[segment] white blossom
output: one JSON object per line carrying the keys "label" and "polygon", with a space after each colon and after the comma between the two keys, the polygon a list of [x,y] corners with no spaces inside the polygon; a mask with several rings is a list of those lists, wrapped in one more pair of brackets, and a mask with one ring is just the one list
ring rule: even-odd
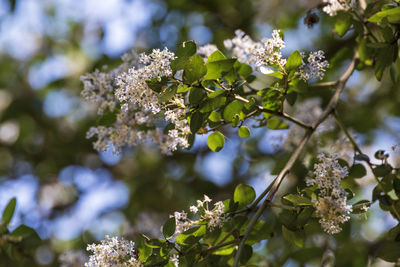
{"label": "white blossom", "polygon": [[304,61],[305,54],[301,53],[303,60],[302,64],[301,64],[299,72],[300,78],[304,80],[306,82],[312,78],[316,78],[323,79],[326,70],[329,66],[329,65],[328,61],[324,60],[325,56],[324,55],[324,51],[320,50],[315,52],[311,52],[309,55],[306,64]]}
{"label": "white blossom", "polygon": [[279,65],[283,67],[286,63],[286,59],[282,58],[281,49],[286,46],[283,40],[280,35],[280,31],[275,29],[272,33],[272,38],[266,38],[261,41],[261,46],[257,47],[255,51],[255,56],[256,64],[259,66],[275,65]]}
{"label": "white blossom", "polygon": [[205,44],[207,45],[199,46],[197,49],[197,54],[201,55],[203,58],[207,59],[211,54],[217,50],[218,50],[217,46],[212,44]]}
{"label": "white blossom", "polygon": [[323,0],[324,3],[327,3],[327,5],[323,7],[323,9],[322,10],[330,16],[334,16],[338,13],[337,12],[342,10],[344,11],[347,11],[351,9],[351,8],[355,3],[355,1],[354,0],[348,1],[350,0]]}
{"label": "white blossom", "polygon": [[235,37],[232,39],[228,39],[224,41],[224,45],[228,50],[232,50],[232,57],[236,58],[239,62],[248,64],[254,67],[255,61],[254,53],[257,48],[261,46],[261,44],[252,40],[250,36],[246,35],[243,31],[239,29],[235,31]]}
{"label": "white blossom", "polygon": [[89,257],[89,262],[85,263],[85,267],[100,267],[104,266],[117,267],[141,267],[144,265],[137,259],[136,255],[137,253],[134,247],[134,242],[126,240],[122,238],[114,237],[110,238],[110,237],[106,235],[104,240],[101,241],[101,244],[94,244],[88,245],[87,250],[94,254]]}
{"label": "white blossom", "polygon": [[177,254],[172,255],[169,259],[169,261],[173,263],[175,267],[178,267],[179,265],[179,255]]}
{"label": "white blossom", "polygon": [[314,167],[313,177],[305,179],[308,186],[316,185],[318,189],[318,197],[312,200],[313,204],[317,211],[317,215],[320,219],[319,222],[324,231],[330,234],[335,234],[341,231],[343,229],[339,226],[350,219],[348,215],[352,210],[351,205],[347,205],[347,193],[341,186],[340,181],[349,174],[346,167],[342,167],[338,162],[336,154],[332,157],[326,157],[323,153],[318,156],[319,163],[315,164]]}

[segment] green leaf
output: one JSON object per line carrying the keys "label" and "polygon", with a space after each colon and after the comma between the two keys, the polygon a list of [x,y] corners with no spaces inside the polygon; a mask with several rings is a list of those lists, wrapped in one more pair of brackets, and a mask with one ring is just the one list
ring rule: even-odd
{"label": "green leaf", "polygon": [[234,119],[235,115],[239,115],[243,108],[243,103],[238,100],[234,100],[226,106],[224,110],[223,115],[225,121],[230,122]]}
{"label": "green leaf", "polygon": [[146,245],[146,243],[147,239],[142,235],[139,235],[135,240],[135,246],[138,250],[139,252],[139,260],[143,262],[145,262],[150,256],[152,254],[153,248],[150,247]]}
{"label": "green leaf", "polygon": [[191,245],[197,242],[206,232],[206,227],[207,226],[203,225],[199,227],[194,227],[187,230],[177,236],[176,241],[178,244],[183,245]]}
{"label": "green leaf", "polygon": [[375,14],[368,19],[369,22],[380,23],[385,18],[391,23],[400,23],[400,7],[395,7],[397,8],[394,8],[382,11]]}
{"label": "green leaf", "polygon": [[245,184],[240,184],[236,186],[234,193],[234,202],[236,202],[238,203],[240,207],[246,206],[250,204],[255,200],[256,196],[255,190],[250,186]]}
{"label": "green leaf", "polygon": [[251,246],[246,244],[245,244],[241,253],[240,258],[240,263],[242,264],[246,264],[250,259],[253,253],[253,250]]}
{"label": "green leaf", "polygon": [[188,86],[184,84],[179,84],[177,91],[177,93],[185,93],[189,91],[189,89],[190,91],[192,87]]}
{"label": "green leaf", "polygon": [[190,84],[194,83],[194,82],[199,80],[206,74],[207,70],[204,61],[201,56],[200,56],[196,54],[189,58],[189,59],[185,66],[184,71],[183,77],[186,82]]}
{"label": "green leaf", "polygon": [[298,93],[304,93],[308,92],[308,88],[307,83],[302,80],[297,78],[297,79],[292,80],[289,84],[289,89],[290,91],[294,91]]}
{"label": "green leaf", "polygon": [[250,129],[249,131],[248,127],[244,126],[240,126],[242,127],[239,127],[238,131],[238,135],[243,138],[246,138],[250,136]]}
{"label": "green leaf", "polygon": [[252,68],[248,65],[243,63],[240,63],[240,67],[237,70],[237,72],[238,74],[243,76],[246,77],[252,73],[253,72]]}
{"label": "green leaf", "polygon": [[222,118],[221,113],[216,111],[214,111],[208,116],[210,117],[208,117],[210,121],[215,122],[221,122]]}
{"label": "green leaf", "polygon": [[349,14],[342,12],[340,12],[335,18],[335,29],[338,35],[341,37],[345,35],[349,29],[351,25],[352,21],[351,22],[351,17]]}
{"label": "green leaf", "polygon": [[173,98],[177,91],[177,87],[175,86],[169,86],[161,93],[158,99],[158,100],[160,103],[164,103],[168,101]]}
{"label": "green leaf", "polygon": [[224,105],[226,101],[226,97],[218,97],[216,98],[212,98],[206,101],[202,107],[201,106],[200,112],[204,113],[212,111],[218,108],[223,106]]}
{"label": "green leaf", "polygon": [[288,71],[293,70],[299,67],[302,63],[302,58],[300,52],[297,50],[290,55],[285,66],[286,70]]}
{"label": "green leaf", "polygon": [[1,221],[2,224],[6,226],[9,224],[14,214],[15,209],[16,205],[16,199],[14,196],[8,203],[5,209],[4,209]]}
{"label": "green leaf", "polygon": [[400,257],[400,252],[399,254],[400,248],[400,242],[390,241],[388,242],[387,242],[382,246],[380,248],[377,253],[378,257],[388,262],[396,262]]}
{"label": "green leaf", "polygon": [[206,80],[213,80],[218,79],[224,77],[222,76],[230,71],[231,71],[236,60],[237,59],[225,59],[223,60],[207,62],[206,64],[207,70],[206,76],[203,78]]}
{"label": "green leaf", "polygon": [[203,114],[201,112],[197,111],[193,113],[193,114],[190,118],[190,129],[193,134],[197,133],[198,130],[202,127],[203,123]]}
{"label": "green leaf", "polygon": [[364,154],[358,154],[353,158],[358,161],[362,161],[369,162],[370,160],[368,155]]}
{"label": "green leaf", "polygon": [[394,46],[392,45],[386,48],[379,49],[378,53],[376,57],[376,61],[374,69],[377,80],[380,81],[385,70],[388,67],[392,64],[394,52]]}
{"label": "green leaf", "polygon": [[222,60],[226,59],[225,55],[219,50],[217,50],[211,54],[208,58],[206,63],[208,63]]}
{"label": "green leaf", "polygon": [[172,61],[171,64],[171,69],[175,72],[178,70],[184,69],[188,59],[189,58],[196,53],[197,49],[197,47],[194,41],[185,41],[179,45],[177,50],[175,54],[177,58]]}
{"label": "green leaf", "polygon": [[292,231],[288,229],[283,225],[282,226],[282,232],[285,239],[289,242],[301,248],[303,247],[304,243],[305,235],[304,231],[300,230],[301,231]]}
{"label": "green leaf", "polygon": [[379,177],[382,177],[390,173],[392,169],[390,165],[386,165],[386,164],[384,165],[380,165],[374,168],[373,171],[374,174]]}
{"label": "green leaf", "polygon": [[207,143],[209,147],[212,151],[216,152],[220,151],[223,147],[225,143],[225,138],[223,134],[217,131],[210,134],[207,139]]}
{"label": "green leaf", "polygon": [[158,238],[156,239],[151,239],[146,242],[146,245],[151,248],[160,248],[164,245],[166,241],[162,239]]}
{"label": "green leaf", "polygon": [[349,177],[356,178],[361,178],[365,176],[367,172],[366,171],[365,167],[361,164],[354,164],[350,169],[349,173]]}
{"label": "green leaf", "polygon": [[285,129],[289,128],[289,125],[280,119],[276,117],[272,117],[274,118],[269,119],[267,125],[268,128],[270,129],[277,130],[281,129]]}
{"label": "green leaf", "polygon": [[12,236],[17,237],[15,236],[21,237],[25,239],[26,238],[32,237],[36,239],[40,240],[40,238],[34,229],[23,224],[22,224],[14,230],[11,234]]}
{"label": "green leaf", "polygon": [[301,196],[297,194],[288,194],[290,195],[283,196],[283,200],[284,199],[292,203],[296,206],[308,206],[312,205],[312,204],[311,200],[303,196]]}
{"label": "green leaf", "polygon": [[207,94],[201,88],[197,87],[193,87],[190,91],[189,96],[189,103],[192,105],[196,105],[200,103],[205,96]]}
{"label": "green leaf", "polygon": [[159,78],[154,78],[146,81],[146,84],[154,91],[158,93],[160,93],[165,86],[166,86],[168,82],[168,78],[164,76],[163,78],[162,76],[160,81]]}
{"label": "green leaf", "polygon": [[215,91],[209,94],[208,95],[209,98],[214,98],[223,94],[227,91],[223,90],[218,90],[216,91]]}
{"label": "green leaf", "polygon": [[175,232],[176,226],[176,222],[175,217],[170,217],[163,226],[162,232],[163,230],[163,236],[166,238],[168,238],[172,236]]}

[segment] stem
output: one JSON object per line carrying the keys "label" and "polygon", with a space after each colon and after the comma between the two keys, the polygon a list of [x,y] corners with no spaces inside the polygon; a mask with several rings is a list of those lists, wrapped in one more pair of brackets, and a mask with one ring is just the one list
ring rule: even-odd
{"label": "stem", "polygon": [[337,87],[327,106],[324,110],[320,117],[315,120],[312,124],[311,128],[308,129],[304,135],[300,143],[295,150],[284,167],[279,174],[272,184],[272,185],[265,200],[257,210],[255,214],[250,221],[244,232],[239,245],[237,252],[235,256],[233,267],[239,267],[239,262],[240,256],[246,241],[252,229],[265,210],[270,204],[271,201],[274,197],[279,188],[279,187],[283,180],[290,171],[296,161],[312,135],[320,124],[334,111],[339,99],[341,93],[344,89],[347,81],[353,72],[355,68],[356,63],[358,59],[358,53],[356,52],[353,57],[349,65],[342,75],[339,78],[337,82]]}
{"label": "stem", "polygon": [[[345,128],[338,115],[337,112],[334,112],[333,115],[339,127],[344,133],[351,143],[354,149],[360,154],[364,154],[361,149],[357,144],[346,128]],[[380,189],[381,189],[387,196],[389,192],[382,186],[381,182],[378,178],[373,171],[373,165],[370,161],[366,161],[366,162],[374,177],[374,178],[377,182]],[[395,206],[392,202],[391,207],[395,215],[394,217],[400,222],[400,215]]]}

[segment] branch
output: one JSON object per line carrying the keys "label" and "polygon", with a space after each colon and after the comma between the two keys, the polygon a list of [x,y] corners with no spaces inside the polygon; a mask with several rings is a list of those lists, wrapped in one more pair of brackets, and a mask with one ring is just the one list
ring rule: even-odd
{"label": "branch", "polygon": [[[321,115],[312,124],[311,129],[308,129],[304,135],[300,143],[295,150],[284,167],[280,172],[278,176],[274,181],[271,188],[268,190],[268,194],[266,198],[260,207],[259,207],[246,228],[241,239],[237,252],[235,256],[233,267],[239,267],[239,262],[240,256],[246,241],[252,229],[266,208],[274,197],[281,183],[286,176],[288,174],[312,135],[320,124],[334,111],[339,99],[341,93],[344,89],[347,81],[353,72],[355,68],[356,63],[358,59],[358,53],[356,52],[353,57],[349,65],[342,75],[339,78],[337,82],[337,87],[334,94],[331,98],[329,103]],[[262,195],[266,194],[264,191]]]}

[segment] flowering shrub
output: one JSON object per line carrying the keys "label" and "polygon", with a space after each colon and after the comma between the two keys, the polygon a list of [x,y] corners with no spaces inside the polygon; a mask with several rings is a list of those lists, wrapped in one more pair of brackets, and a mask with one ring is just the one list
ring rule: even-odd
{"label": "flowering shrub", "polygon": [[[236,30],[234,38],[223,41],[224,49],[212,44],[199,46],[193,41],[182,42],[173,53],[169,48],[154,49],[149,53],[125,55],[120,66],[109,71],[96,71],[81,78],[84,85],[82,98],[98,105],[99,122],[87,132],[87,138],[94,138],[94,148],[103,152],[112,145],[118,154],[124,147],[145,143],[156,144],[162,153],[170,155],[178,150],[190,149],[196,137],[207,134],[207,146],[216,153],[224,147],[226,140],[226,128],[234,129],[241,138],[249,138],[252,134],[251,127],[266,127],[271,130],[291,129],[287,137],[294,136],[289,148],[290,154],[277,169],[275,179],[257,196],[253,187],[239,183],[230,198],[215,202],[206,195],[189,208],[189,212],[173,212],[162,227],[159,238],[151,238],[138,234],[135,242],[116,237],[107,237],[99,244],[86,247],[91,254],[85,266],[249,266],[255,245],[266,239],[268,243],[276,235],[282,235],[288,243],[301,248],[308,247],[307,238],[339,235],[349,220],[363,220],[351,214],[366,214],[372,203],[378,202],[381,209],[400,222],[400,168],[391,166],[384,151],[377,151],[374,161],[363,152],[339,115],[341,110],[338,104],[349,80],[355,70],[363,71],[372,68],[379,82],[385,70],[399,62],[399,39],[400,7],[395,2],[383,1],[363,6],[360,1],[334,0],[323,0],[319,8],[334,20],[335,33],[340,37],[352,34],[346,67],[335,81],[321,81],[329,71],[341,70],[336,58],[343,55],[328,56],[322,51],[294,51],[287,57],[282,51],[285,45],[283,30],[273,30],[271,37],[256,41],[241,30]],[[351,146],[350,159],[346,160],[335,154],[319,139],[318,128],[329,120],[333,121]],[[399,263],[400,229],[398,224],[382,239],[376,252],[371,256]],[[312,94],[318,96],[323,88],[334,89],[323,93],[330,96],[321,109],[318,101],[309,101],[313,105],[305,111],[317,110],[316,114],[307,114],[309,119],[289,110],[300,110],[306,101],[301,102],[301,97],[313,90]],[[370,199],[363,200],[351,190],[354,180],[367,176],[367,168],[376,182]],[[295,164],[300,164],[305,171],[296,185],[297,192],[285,192],[281,186],[292,171]],[[19,236],[7,228],[15,206],[15,199],[7,207],[2,218],[2,226],[7,238]],[[265,216],[265,210],[274,208],[280,211],[276,219],[282,229],[275,233],[270,226],[271,217]],[[322,152],[318,155],[307,152],[307,145],[313,141],[313,136],[317,139],[315,151]],[[267,77],[270,83],[262,84]]]}

